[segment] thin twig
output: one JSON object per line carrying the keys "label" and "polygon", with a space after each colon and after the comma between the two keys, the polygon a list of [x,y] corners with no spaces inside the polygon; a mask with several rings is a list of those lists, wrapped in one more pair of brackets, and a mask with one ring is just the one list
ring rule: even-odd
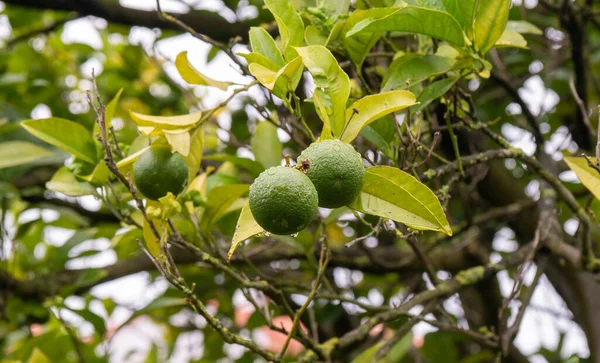
{"label": "thin twig", "polygon": [[[416,164],[411,167],[416,168],[417,168],[421,166],[427,162],[431,157],[434,152],[434,150],[438,143],[441,136],[441,132],[436,132],[435,131],[433,140],[431,144],[431,145],[427,151],[427,154],[425,158],[417,164]],[[419,145],[418,148],[422,147],[422,145]]]}
{"label": "thin twig", "polygon": [[596,162],[599,166],[600,164],[600,104],[598,107],[598,116],[599,122],[598,120],[597,135],[596,154]]}
{"label": "thin twig", "polygon": [[538,264],[535,277],[526,294],[521,301],[522,302],[516,317],[514,323],[501,334],[500,343],[503,356],[507,356],[509,351],[510,345],[517,333],[525,313],[533,295],[547,264],[547,258],[543,258]]}
{"label": "thin twig", "polygon": [[321,283],[321,279],[325,273],[330,257],[330,250],[328,246],[327,238],[322,238],[322,244],[320,257],[319,262],[319,269],[311,291],[307,298],[307,299],[301,307],[297,312],[294,318],[292,327],[290,331],[282,348],[281,352],[279,356],[280,360],[284,356],[289,344],[292,337],[295,333],[298,328],[299,323],[302,316],[310,303],[314,298]]}
{"label": "thin twig", "polygon": [[[458,139],[453,130],[452,125],[452,121],[450,117],[446,117],[446,124],[448,128],[449,136],[450,136],[454,152],[459,173],[464,179],[464,171],[461,158],[460,151],[458,143]],[[454,99],[454,109],[453,111],[454,115],[454,119],[456,118],[457,108],[456,110],[457,104],[457,96],[455,92]]]}
{"label": "thin twig", "polygon": [[[413,234],[408,236],[407,240],[416,257],[422,262],[426,272],[433,285],[436,286],[440,283],[436,270],[432,263],[420,246],[417,237]],[[396,235],[402,235],[400,231],[396,229]]]}
{"label": "thin twig", "polygon": [[235,38],[228,45],[224,44],[213,39],[206,35],[197,32],[190,26],[186,24],[177,18],[161,10],[160,0],[156,0],[157,12],[160,18],[164,20],[172,23],[176,25],[183,30],[189,33],[194,37],[204,42],[208,43],[224,52],[226,54],[238,65],[244,74],[249,74],[247,67],[236,57],[231,48],[231,47],[240,40]]}
{"label": "thin twig", "polygon": [[[591,134],[595,134],[589,118],[588,111],[584,102],[579,95],[577,91],[576,87],[574,83],[574,78],[571,73],[569,76],[569,86],[572,94],[579,108],[582,115],[583,120],[590,133]],[[598,148],[597,153],[598,155]]]}
{"label": "thin twig", "polygon": [[205,121],[209,119],[215,112],[222,108],[227,106],[230,101],[238,94],[242,92],[247,91],[253,86],[259,84],[259,80],[254,80],[248,84],[243,87],[235,89],[230,96],[216,106],[211,109],[205,114],[202,117],[199,123],[200,124]]}
{"label": "thin twig", "polygon": [[537,227],[535,234],[533,242],[534,247],[526,258],[524,262],[518,267],[513,286],[509,295],[504,301],[499,311],[498,316],[500,321],[505,321],[506,317],[505,316],[509,305],[512,300],[516,297],[520,290],[523,283],[523,277],[524,273],[527,269],[535,257],[536,252],[540,242],[541,223]]}
{"label": "thin twig", "polygon": [[381,361],[390,351],[394,345],[398,342],[420,321],[422,321],[420,318],[424,319],[424,316],[431,312],[435,307],[438,301],[431,301],[421,312],[418,316],[411,316],[409,321],[407,322],[395,332],[393,336],[384,343],[377,351],[375,355],[375,361]]}

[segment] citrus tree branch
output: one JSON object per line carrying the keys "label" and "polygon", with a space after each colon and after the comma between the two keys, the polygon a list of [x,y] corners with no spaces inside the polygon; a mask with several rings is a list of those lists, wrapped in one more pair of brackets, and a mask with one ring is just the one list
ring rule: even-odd
{"label": "citrus tree branch", "polygon": [[[8,0],[3,2],[11,6],[17,6],[51,10],[73,12],[79,16],[95,16],[114,23],[130,26],[139,26],[151,28],[156,28],[180,31],[180,27],[172,22],[159,18],[154,11],[139,10],[121,6],[118,1],[96,0],[59,0],[55,1],[37,0]],[[239,21],[232,24],[216,13],[204,10],[193,10],[187,13],[179,15],[178,19],[189,25],[194,31],[204,34],[218,41],[226,42],[235,37],[247,35],[252,23]]]}

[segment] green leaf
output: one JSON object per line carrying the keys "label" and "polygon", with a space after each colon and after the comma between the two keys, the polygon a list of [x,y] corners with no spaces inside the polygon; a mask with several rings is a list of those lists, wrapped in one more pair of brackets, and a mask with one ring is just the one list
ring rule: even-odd
{"label": "green leaf", "polygon": [[97,157],[95,143],[90,131],[80,124],[64,119],[52,117],[52,118],[22,121],[21,124],[29,133],[46,142],[70,153],[80,159],[89,163],[95,164]]}
{"label": "green leaf", "polygon": [[506,30],[511,30],[521,34],[527,34],[542,35],[543,31],[533,24],[527,21],[515,21],[509,20],[506,25]]}
{"label": "green leaf", "polygon": [[73,291],[80,287],[88,287],[96,283],[108,275],[107,271],[103,269],[89,268],[84,271],[82,275],[78,278],[76,282],[72,285],[67,286],[67,288],[71,288],[74,290],[68,293],[70,294],[75,292]]}
{"label": "green leaf", "polygon": [[317,113],[322,120],[324,124],[321,135],[320,136],[320,140],[329,139],[333,139],[332,128],[332,122],[329,115],[331,108],[331,103],[329,95],[325,94],[322,90],[317,88],[314,92],[312,100],[314,104]]}
{"label": "green leaf", "polygon": [[0,119],[0,131],[0,135],[6,134],[14,131],[20,128],[20,125],[17,123],[11,123],[1,122],[2,121],[7,119]]}
{"label": "green leaf", "polygon": [[393,8],[372,9],[366,10],[367,14],[362,15],[365,19],[359,22],[347,33],[346,37],[351,37],[357,34],[391,31],[407,32],[427,35],[437,39],[444,40],[457,46],[465,46],[465,40],[464,34],[460,25],[451,15],[442,11],[412,6],[401,6],[403,7]]}
{"label": "green leaf", "polygon": [[104,319],[98,315],[87,309],[80,309],[82,310],[74,309],[68,309],[78,315],[93,325],[96,335],[100,337],[103,337],[106,331],[106,328]]}
{"label": "green leaf", "polygon": [[360,22],[369,18],[383,17],[389,14],[389,9],[385,8],[374,8],[367,10],[358,10],[351,14],[348,19],[346,19],[340,32],[342,43],[350,59],[357,67],[359,69],[368,54],[375,44],[380,38],[384,32],[383,31],[367,32],[360,32],[356,33],[351,36],[346,35]]}
{"label": "green leaf", "polygon": [[265,56],[259,53],[255,52],[249,53],[236,53],[245,59],[249,65],[253,63],[256,63],[271,71],[276,72],[281,68],[271,60]]}
{"label": "green leaf", "polygon": [[285,58],[289,60],[296,57],[295,53],[291,47],[302,46],[304,35],[304,25],[301,17],[295,10],[289,0],[265,0],[265,5],[273,15],[277,23],[282,43],[282,48]]}
{"label": "green leaf", "polygon": [[59,192],[72,197],[88,195],[94,195],[96,192],[95,188],[89,183],[77,180],[68,168],[62,167],[54,174],[51,180],[46,183],[46,188],[53,191]]}
{"label": "green leaf", "polygon": [[327,44],[327,38],[317,27],[310,25],[312,26],[307,26],[305,30],[305,40],[308,46],[309,45],[319,45],[326,46]]}
{"label": "green leaf", "polygon": [[435,82],[428,85],[421,93],[417,99],[417,101],[420,103],[412,107],[413,112],[419,112],[423,110],[430,104],[437,99],[441,97],[448,92],[457,81],[458,81],[459,77],[450,77]]}
{"label": "green leaf", "polygon": [[[586,159],[582,157],[565,157],[564,159],[566,163],[572,171],[574,171],[578,178],[589,191],[598,199],[600,199],[600,173],[596,170],[588,165],[588,163]],[[593,163],[597,160],[594,158],[589,158]]]}
{"label": "green leaf", "polygon": [[378,360],[375,359],[377,353],[384,344],[389,343],[389,341],[382,341],[367,349],[355,358],[351,363],[383,363],[402,362],[405,355],[410,351],[412,345],[413,333],[408,332],[390,349],[386,356]]}
{"label": "green leaf", "polygon": [[260,163],[251,159],[243,158],[231,155],[223,154],[218,154],[214,155],[208,155],[204,157],[206,160],[210,160],[226,162],[230,162],[236,165],[245,169],[249,172],[251,176],[256,177],[263,171],[265,170],[264,166]]}
{"label": "green leaf", "polygon": [[324,9],[331,15],[347,14],[350,4],[350,0],[317,0],[317,7]]}
{"label": "green leaf", "polygon": [[196,175],[200,167],[203,155],[204,137],[204,131],[201,127],[195,130],[191,136],[191,144],[189,153],[186,158],[186,162],[188,166],[188,184]]}
{"label": "green leaf", "polygon": [[322,46],[316,45],[296,49],[302,58],[303,63],[312,75],[317,88],[314,93],[315,103],[318,102],[324,107],[316,109],[324,123],[328,118],[334,137],[340,135],[345,123],[345,113],[346,105],[350,91],[350,84],[348,75],[342,70],[337,61],[328,49]]}
{"label": "green leaf", "polygon": [[158,128],[162,130],[172,130],[183,129],[194,126],[201,118],[203,111],[199,111],[189,114],[173,116],[158,116],[146,115],[134,112],[130,110],[129,112],[132,119],[138,126]]}
{"label": "green leaf", "polygon": [[210,48],[209,52],[207,54],[206,58],[206,62],[207,64],[211,62],[219,53],[221,50],[217,47],[211,45]]}
{"label": "green leaf", "polygon": [[394,158],[394,153],[390,144],[380,133],[370,126],[366,126],[360,131],[360,135],[361,135],[367,140],[375,146],[380,151],[385,155],[391,158]]}
{"label": "green leaf", "polygon": [[233,256],[240,243],[251,237],[263,232],[263,228],[256,222],[252,214],[247,202],[243,207],[236,226],[232,241],[232,245],[227,255],[229,260]]}
{"label": "green leaf", "polygon": [[32,163],[53,155],[52,152],[35,144],[25,141],[6,141],[0,143],[0,155],[2,156],[0,159],[0,169]]}
{"label": "green leaf", "polygon": [[229,208],[235,201],[243,196],[249,190],[249,185],[245,184],[235,184],[231,185],[224,185],[215,187],[208,192],[206,204],[206,210],[203,216],[202,225],[207,228],[211,227],[221,219],[227,213]]}
{"label": "green leaf", "polygon": [[27,362],[28,363],[51,363],[51,361],[41,350],[36,347],[35,347]]}
{"label": "green leaf", "polygon": [[518,32],[507,29],[502,33],[502,35],[493,46],[497,48],[506,47],[511,47],[516,48],[527,49],[527,42],[525,38]]}
{"label": "green leaf", "polygon": [[94,185],[102,185],[108,180],[110,176],[110,172],[105,162],[101,160],[95,167],[91,174],[84,176],[79,177],[79,178],[88,182]]}
{"label": "green leaf", "polygon": [[258,123],[254,134],[251,141],[251,148],[256,160],[262,164],[266,168],[280,165],[283,151],[283,146],[280,141],[277,134],[277,127],[271,123],[266,121]]}
{"label": "green leaf", "polygon": [[159,360],[159,354],[158,347],[153,341],[151,347],[148,351],[146,358],[143,362],[144,363],[157,363],[161,360]]}
{"label": "green leaf", "polygon": [[288,93],[293,92],[296,88],[301,78],[302,72],[302,59],[297,57],[276,72],[258,63],[251,63],[249,66],[250,73],[263,85],[277,96],[285,100],[287,97]]}
{"label": "green leaf", "polygon": [[433,192],[425,185],[412,176],[396,168],[384,166],[366,168],[364,184],[360,194],[348,207],[364,213],[391,219],[418,230],[431,230],[443,232],[448,235],[452,235],[452,231],[439,201]]}
{"label": "green leaf", "polygon": [[[375,356],[378,350],[383,346],[385,342],[382,341],[378,343],[361,352],[360,354],[353,359],[351,363],[368,363],[379,362],[375,360]],[[382,360],[386,363],[388,363],[386,359]]]}
{"label": "green leaf", "polygon": [[390,350],[387,355],[388,359],[393,362],[400,362],[410,351],[413,346],[413,332],[409,332],[403,336]]}
{"label": "green leaf", "polygon": [[447,12],[451,14],[460,24],[469,38],[472,39],[472,32],[473,24],[474,20],[475,10],[478,0],[440,0],[442,1]]}
{"label": "green leaf", "polygon": [[405,89],[422,81],[430,77],[436,76],[447,72],[451,70],[456,61],[454,59],[431,55],[424,55],[408,54],[394,60],[391,64],[384,77],[382,90],[387,91],[393,89]]}
{"label": "green leaf", "polygon": [[509,11],[512,0],[498,0],[494,1],[484,0],[478,0],[474,18],[473,38],[476,49],[483,54],[488,52],[500,38],[505,29],[508,19]]}
{"label": "green leaf", "polygon": [[107,129],[110,129],[112,126],[112,120],[114,116],[116,109],[116,107],[118,103],[123,90],[123,88],[120,88],[119,90],[112,100],[106,105],[105,114],[105,121]]}
{"label": "green leaf", "polygon": [[273,62],[277,69],[281,69],[285,64],[285,62],[277,45],[275,41],[269,33],[265,29],[258,27],[252,27],[249,32],[249,37],[252,51],[260,54],[268,59]]}
{"label": "green leaf", "polygon": [[175,65],[179,73],[184,80],[188,83],[196,85],[202,85],[215,87],[222,90],[227,90],[228,87],[234,83],[228,82],[215,80],[203,74],[190,64],[187,55],[187,51],[183,51],[176,56]]}
{"label": "green leaf", "polygon": [[341,140],[349,143],[357,136],[364,127],[382,117],[391,113],[410,107],[416,103],[416,99],[415,95],[408,91],[401,90],[382,93],[367,96],[353,103],[346,111],[346,126],[341,136]]}
{"label": "green leaf", "polygon": [[425,340],[424,344],[420,350],[427,361],[432,362],[459,363],[458,339],[456,339],[454,334],[442,331],[436,331],[425,335]]}

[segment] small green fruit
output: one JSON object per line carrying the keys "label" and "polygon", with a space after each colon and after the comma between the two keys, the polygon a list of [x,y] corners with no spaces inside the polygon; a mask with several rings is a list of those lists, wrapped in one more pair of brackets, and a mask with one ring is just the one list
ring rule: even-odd
{"label": "small green fruit", "polygon": [[318,198],[316,189],[308,177],[296,168],[278,166],[270,168],[259,175],[250,188],[249,197],[250,209],[257,223],[268,232],[276,234],[294,234],[304,229],[314,218],[318,212]]}
{"label": "small green fruit", "polygon": [[135,184],[138,190],[148,199],[157,200],[170,192],[176,196],[183,191],[187,183],[188,173],[188,168],[185,159],[180,154],[171,152],[171,148],[166,145],[153,146],[142,154],[135,162],[133,166],[133,172]]}
{"label": "small green fruit", "polygon": [[359,195],[364,181],[364,167],[361,156],[350,144],[335,139],[333,140],[326,140],[314,143],[302,152],[298,159],[298,164],[308,161],[310,166],[308,170],[307,175],[313,183],[318,193],[320,207],[331,208],[336,208],[344,206],[348,204]]}

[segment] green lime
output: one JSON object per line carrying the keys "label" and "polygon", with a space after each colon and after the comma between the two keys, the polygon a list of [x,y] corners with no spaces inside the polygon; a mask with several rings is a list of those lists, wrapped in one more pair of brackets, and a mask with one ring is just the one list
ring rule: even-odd
{"label": "green lime", "polygon": [[360,193],[364,180],[364,167],[361,156],[350,144],[335,139],[333,140],[326,140],[314,143],[304,150],[298,158],[298,164],[308,160],[309,164],[307,175],[313,183],[318,193],[320,207],[331,208],[336,208],[344,206],[348,204]]}
{"label": "green lime", "polygon": [[161,145],[157,146],[153,146],[142,154],[135,162],[133,166],[133,173],[136,187],[147,199],[157,200],[171,192],[176,196],[183,191],[186,185],[188,176],[188,168],[185,159],[180,154],[171,152],[171,148],[166,145]]}
{"label": "green lime", "polygon": [[250,188],[249,197],[250,210],[258,224],[268,232],[276,234],[294,234],[304,229],[314,218],[318,212],[318,196],[314,186],[306,175],[297,169],[290,167],[277,166],[270,168],[259,175]]}

